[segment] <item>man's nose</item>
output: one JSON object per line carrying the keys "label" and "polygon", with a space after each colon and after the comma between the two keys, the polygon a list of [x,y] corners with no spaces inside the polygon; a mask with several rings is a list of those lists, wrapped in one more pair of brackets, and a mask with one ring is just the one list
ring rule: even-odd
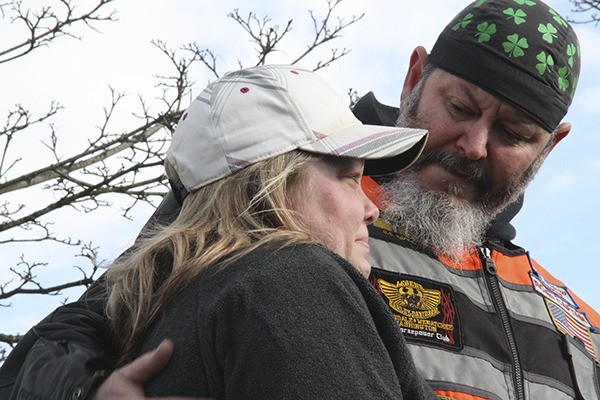
{"label": "man's nose", "polygon": [[464,127],[459,138],[457,140],[456,145],[464,157],[470,160],[479,160],[487,157],[487,147],[489,144],[489,139],[490,127],[483,123],[470,123]]}

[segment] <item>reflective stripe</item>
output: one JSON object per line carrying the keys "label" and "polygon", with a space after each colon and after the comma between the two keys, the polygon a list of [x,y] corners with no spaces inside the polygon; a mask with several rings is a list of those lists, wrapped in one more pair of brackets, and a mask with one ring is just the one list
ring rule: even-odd
{"label": "reflective stripe", "polygon": [[543,325],[550,329],[554,329],[553,323],[549,315],[548,310],[544,307],[540,307],[540,296],[531,289],[531,285],[523,287],[519,291],[508,288],[501,282],[502,293],[508,308],[512,316],[517,319],[538,324]]}
{"label": "reflective stripe", "polygon": [[[462,399],[477,398],[506,400],[514,398],[510,373],[502,370],[508,371],[509,366],[489,359],[486,354],[466,347],[461,353],[452,353],[439,349],[409,343],[409,348],[419,371],[436,391],[445,391],[444,395],[452,399]],[[567,400],[575,398],[572,389],[532,374],[526,374],[525,389],[527,398],[534,400],[540,399]],[[452,397],[449,391],[458,391],[460,387],[464,393],[477,394],[479,397]],[[588,395],[585,399],[599,399],[597,395]],[[464,371],[477,371],[477,374],[469,374]],[[591,371],[592,366],[588,361],[588,370]],[[511,389],[511,394],[507,393],[507,389]]]}
{"label": "reflective stripe", "polygon": [[[431,384],[434,390],[450,389],[455,391],[461,386],[465,393],[476,393],[481,397],[492,399],[505,400],[514,399],[512,384],[507,384],[511,381],[510,373],[501,371],[502,365],[495,366],[490,362],[481,358],[465,354],[469,348],[459,354],[409,343],[409,348],[419,371]],[[478,371],[478,374],[469,374],[464,371]],[[511,391],[509,395],[507,389]]]}
{"label": "reflective stripe", "polygon": [[452,285],[456,291],[463,293],[483,309],[489,311],[493,310],[493,305],[486,288],[486,284],[483,278],[482,271],[461,271],[448,268],[438,261],[422,253],[381,240],[370,238],[370,245],[371,249],[370,260],[372,266],[380,269],[413,275]]}
{"label": "reflective stripe", "polygon": [[[549,400],[573,400],[574,393],[570,395],[564,392],[548,386],[544,384],[536,383],[526,380],[525,383],[525,387],[528,398],[534,400],[540,399]],[[565,388],[565,390],[572,392],[571,388]]]}

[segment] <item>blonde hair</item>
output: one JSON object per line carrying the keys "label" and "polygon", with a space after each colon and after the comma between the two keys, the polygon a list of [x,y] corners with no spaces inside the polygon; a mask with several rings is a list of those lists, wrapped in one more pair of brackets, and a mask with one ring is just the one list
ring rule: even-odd
{"label": "blonde hair", "polygon": [[[113,264],[106,274],[109,296],[107,312],[118,338],[122,338],[122,363],[134,358],[145,333],[170,299],[189,282],[217,262],[220,269],[266,243],[276,243],[280,247],[294,243],[319,243],[302,225],[290,208],[286,199],[287,188],[296,181],[306,167],[321,157],[298,151],[294,151],[256,163],[225,178],[201,188],[187,196],[176,220],[168,226],[159,226],[144,232],[132,250]],[[166,171],[170,179],[179,179],[172,166],[166,162]]]}

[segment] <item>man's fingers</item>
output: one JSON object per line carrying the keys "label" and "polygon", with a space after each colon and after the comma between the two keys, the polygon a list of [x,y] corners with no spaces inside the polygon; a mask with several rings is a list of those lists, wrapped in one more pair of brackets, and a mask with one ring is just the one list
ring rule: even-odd
{"label": "man's fingers", "polygon": [[165,339],[161,343],[155,350],[148,352],[137,358],[130,363],[122,367],[119,372],[132,381],[141,385],[145,383],[160,372],[166,365],[170,359],[174,348],[172,341]]}

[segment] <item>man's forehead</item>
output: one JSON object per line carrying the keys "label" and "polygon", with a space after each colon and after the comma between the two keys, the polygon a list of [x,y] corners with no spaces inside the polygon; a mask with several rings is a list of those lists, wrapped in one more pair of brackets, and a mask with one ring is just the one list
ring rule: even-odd
{"label": "man's forehead", "polygon": [[486,107],[492,104],[501,105],[503,117],[509,120],[509,122],[521,125],[530,125],[532,129],[538,129],[548,133],[548,130],[543,127],[530,116],[508,101],[485,89],[473,83],[468,80],[437,67],[432,74],[437,75],[431,81],[442,85],[455,94],[459,94],[467,98],[472,102]]}

